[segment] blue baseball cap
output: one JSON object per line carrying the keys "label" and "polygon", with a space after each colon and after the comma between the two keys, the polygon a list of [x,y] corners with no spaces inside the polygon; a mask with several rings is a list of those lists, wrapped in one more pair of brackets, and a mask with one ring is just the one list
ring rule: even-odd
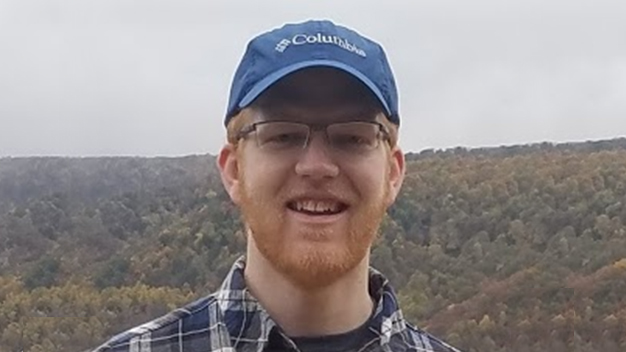
{"label": "blue baseball cap", "polygon": [[313,67],[330,67],[339,69],[359,79],[377,97],[390,121],[399,125],[398,96],[395,79],[385,52],[381,45],[351,29],[333,23],[327,20],[310,20],[305,22],[285,25],[254,37],[248,44],[233,78],[225,121],[225,125],[242,109],[248,106],[267,89],[282,78],[301,69]]}

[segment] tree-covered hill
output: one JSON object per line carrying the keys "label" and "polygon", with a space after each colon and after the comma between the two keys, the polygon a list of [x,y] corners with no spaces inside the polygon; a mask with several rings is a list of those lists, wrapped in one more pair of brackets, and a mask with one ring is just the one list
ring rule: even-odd
{"label": "tree-covered hill", "polygon": [[[398,290],[408,319],[468,351],[626,351],[626,162],[626,138],[607,141],[555,145],[547,143],[497,148],[434,150],[408,154],[408,173],[401,195],[389,213],[373,252],[373,264],[387,275]],[[104,338],[213,290],[245,246],[239,215],[222,189],[212,155],[172,158],[0,158],[0,351],[81,351],[100,342]]]}

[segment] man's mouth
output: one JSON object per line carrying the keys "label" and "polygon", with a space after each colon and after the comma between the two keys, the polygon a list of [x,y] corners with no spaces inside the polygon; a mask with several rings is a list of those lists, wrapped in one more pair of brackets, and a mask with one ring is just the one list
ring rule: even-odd
{"label": "man's mouth", "polygon": [[332,200],[295,200],[287,203],[287,207],[291,210],[301,213],[309,215],[333,215],[338,214],[347,209],[347,204],[340,202]]}

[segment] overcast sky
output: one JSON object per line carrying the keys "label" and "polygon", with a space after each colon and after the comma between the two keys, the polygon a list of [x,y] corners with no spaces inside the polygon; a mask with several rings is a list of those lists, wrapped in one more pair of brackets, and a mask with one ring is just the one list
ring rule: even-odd
{"label": "overcast sky", "polygon": [[291,22],[314,18],[327,18],[350,27],[382,43],[388,54],[399,85],[402,122],[400,143],[406,151],[440,148],[510,145],[546,141],[557,142],[608,139],[626,135],[626,0],[470,0],[407,1],[403,0],[298,1],[294,0],[206,0],[202,1],[180,0],[0,0],[0,157],[42,155],[69,156],[127,155],[164,156],[216,153],[224,140],[223,117],[231,78],[248,40],[257,33]]}

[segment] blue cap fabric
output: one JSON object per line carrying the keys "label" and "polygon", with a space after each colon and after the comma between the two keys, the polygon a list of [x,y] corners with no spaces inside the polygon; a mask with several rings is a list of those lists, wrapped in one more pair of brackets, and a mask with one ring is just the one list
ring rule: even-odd
{"label": "blue cap fabric", "polygon": [[357,78],[367,86],[379,100],[391,122],[399,125],[398,94],[394,76],[385,53],[381,45],[349,28],[337,25],[330,21],[311,20],[302,23],[288,24],[255,37],[248,44],[242,59],[236,71],[232,82],[225,124],[241,109],[250,105],[261,93],[282,78],[300,69],[311,67],[332,67],[343,70]]}

